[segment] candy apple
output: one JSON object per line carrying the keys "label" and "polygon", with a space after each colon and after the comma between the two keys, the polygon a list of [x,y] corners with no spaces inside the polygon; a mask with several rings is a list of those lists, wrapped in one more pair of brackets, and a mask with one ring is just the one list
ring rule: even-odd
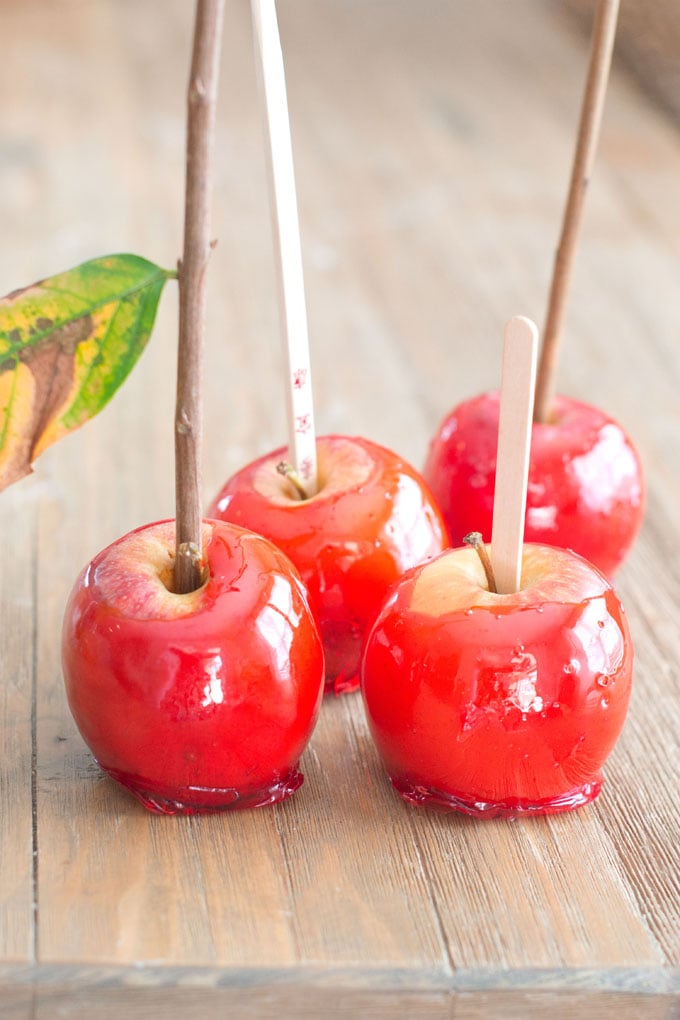
{"label": "candy apple", "polygon": [[162,522],[134,530],[98,554],[79,576],[68,601],[63,628],[63,667],[68,700],[79,730],[103,769],[153,811],[185,814],[274,803],[294,792],[303,781],[297,763],[315,724],[323,689],[323,654],[320,638],[297,572],[281,552],[264,538],[223,522],[204,521],[202,538],[207,578],[198,590],[182,595],[173,592],[174,522]]}
{"label": "candy apple", "polygon": [[394,453],[367,440],[333,435],[317,439],[319,485],[317,494],[303,499],[277,470],[286,450],[281,449],[262,457],[239,471],[226,483],[209,509],[209,516],[233,522],[263,534],[281,548],[296,565],[309,592],[310,602],[319,622],[326,658],[326,689],[337,694],[358,688],[362,640],[391,584],[409,568],[441,552],[448,544],[447,531],[427,486],[417,472]]}
{"label": "candy apple", "polygon": [[[578,552],[610,577],[623,560],[638,533],[644,511],[644,487],[641,461],[632,443],[620,425],[598,409],[560,395],[554,399],[552,421],[533,424],[527,500],[525,541],[556,545]],[[499,393],[493,391],[461,403],[445,418],[430,445],[424,474],[441,508],[455,547],[473,529],[480,531],[486,541],[490,541],[494,491],[499,413]]]}
{"label": "candy apple", "polygon": [[598,795],[602,781],[600,770],[621,732],[630,695],[633,652],[623,608],[605,576],[582,558],[566,550],[527,543],[523,548],[521,588],[511,595],[491,592],[474,549],[454,549],[408,572],[391,591],[368,636],[362,664],[362,690],[370,729],[394,787],[406,800],[484,817],[562,811],[588,803]]}

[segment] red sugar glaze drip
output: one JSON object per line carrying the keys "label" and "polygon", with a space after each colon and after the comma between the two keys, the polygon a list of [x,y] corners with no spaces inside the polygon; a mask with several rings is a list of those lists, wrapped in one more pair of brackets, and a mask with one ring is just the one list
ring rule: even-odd
{"label": "red sugar glaze drip", "polygon": [[488,819],[496,817],[512,818],[520,816],[553,814],[567,811],[584,806],[593,801],[600,793],[603,783],[600,775],[578,787],[554,797],[533,801],[517,799],[496,802],[474,801],[446,792],[412,784],[407,780],[392,778],[391,782],[394,788],[404,800],[415,805],[441,811],[454,811],[478,818]]}
{"label": "red sugar glaze drip", "polygon": [[302,773],[296,768],[274,778],[271,783],[254,790],[240,792],[234,788],[220,789],[208,789],[190,786],[176,789],[153,789],[153,784],[142,777],[127,774],[118,770],[100,766],[112,779],[132,793],[145,808],[155,813],[169,815],[194,815],[230,810],[240,810],[266,806],[280,802],[298,790],[304,781]]}

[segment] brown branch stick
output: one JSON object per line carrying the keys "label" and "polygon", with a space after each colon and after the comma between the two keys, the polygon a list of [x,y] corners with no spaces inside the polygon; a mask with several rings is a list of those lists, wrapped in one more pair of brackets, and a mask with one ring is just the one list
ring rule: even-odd
{"label": "brown branch stick", "polygon": [[191,68],[188,87],[184,240],[183,255],[178,267],[179,287],[179,329],[175,440],[176,554],[174,577],[174,590],[180,594],[195,590],[203,581],[201,523],[202,358],[205,327],[206,274],[211,248],[210,223],[210,198],[212,193],[214,130],[224,0],[197,0]]}
{"label": "brown branch stick", "polygon": [[534,420],[538,422],[549,421],[554,394],[558,355],[565,318],[567,297],[572,276],[586,193],[595,159],[611,61],[620,0],[599,0],[593,31],[589,64],[581,112],[571,177],[560,237],[555,259],[549,296],[544,334],[537,375]]}

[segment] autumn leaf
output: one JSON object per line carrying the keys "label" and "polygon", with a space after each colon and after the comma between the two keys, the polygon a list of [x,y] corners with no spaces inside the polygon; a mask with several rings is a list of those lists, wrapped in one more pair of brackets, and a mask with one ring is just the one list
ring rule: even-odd
{"label": "autumn leaf", "polygon": [[125,254],[98,258],[0,298],[0,490],[30,473],[33,461],[50,445],[87,421],[103,408],[128,375],[145,346],[151,332],[163,286],[175,274],[135,255]]}

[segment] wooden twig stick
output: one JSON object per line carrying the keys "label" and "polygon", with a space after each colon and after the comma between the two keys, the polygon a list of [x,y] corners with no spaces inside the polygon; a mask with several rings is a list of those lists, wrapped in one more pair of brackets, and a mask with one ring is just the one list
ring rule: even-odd
{"label": "wooden twig stick", "polygon": [[224,0],[197,0],[191,68],[188,88],[184,241],[183,256],[178,266],[179,286],[179,329],[175,440],[176,528],[175,592],[184,593],[195,590],[203,581],[201,524],[202,356],[205,324],[206,272],[211,249],[210,222],[210,199],[212,193],[214,130]]}
{"label": "wooden twig stick", "polygon": [[291,140],[283,60],[276,16],[275,0],[251,0],[256,58],[260,85],[268,162],[273,235],[275,243],[280,309],[287,377],[286,396],[288,431],[288,461],[302,483],[306,496],[312,496],[318,490],[316,445],[307,321],[301,248]]}
{"label": "wooden twig stick", "polygon": [[582,220],[585,197],[595,159],[610,68],[620,0],[599,0],[592,36],[590,59],[582,105],[571,177],[560,237],[554,264],[536,386],[535,422],[549,421],[554,394],[558,355],[565,318],[567,297],[571,280]]}
{"label": "wooden twig stick", "polygon": [[505,325],[499,427],[492,526],[491,561],[497,592],[504,594],[517,591],[520,585],[532,421],[534,398],[538,332],[534,323],[525,317],[514,317]]}

